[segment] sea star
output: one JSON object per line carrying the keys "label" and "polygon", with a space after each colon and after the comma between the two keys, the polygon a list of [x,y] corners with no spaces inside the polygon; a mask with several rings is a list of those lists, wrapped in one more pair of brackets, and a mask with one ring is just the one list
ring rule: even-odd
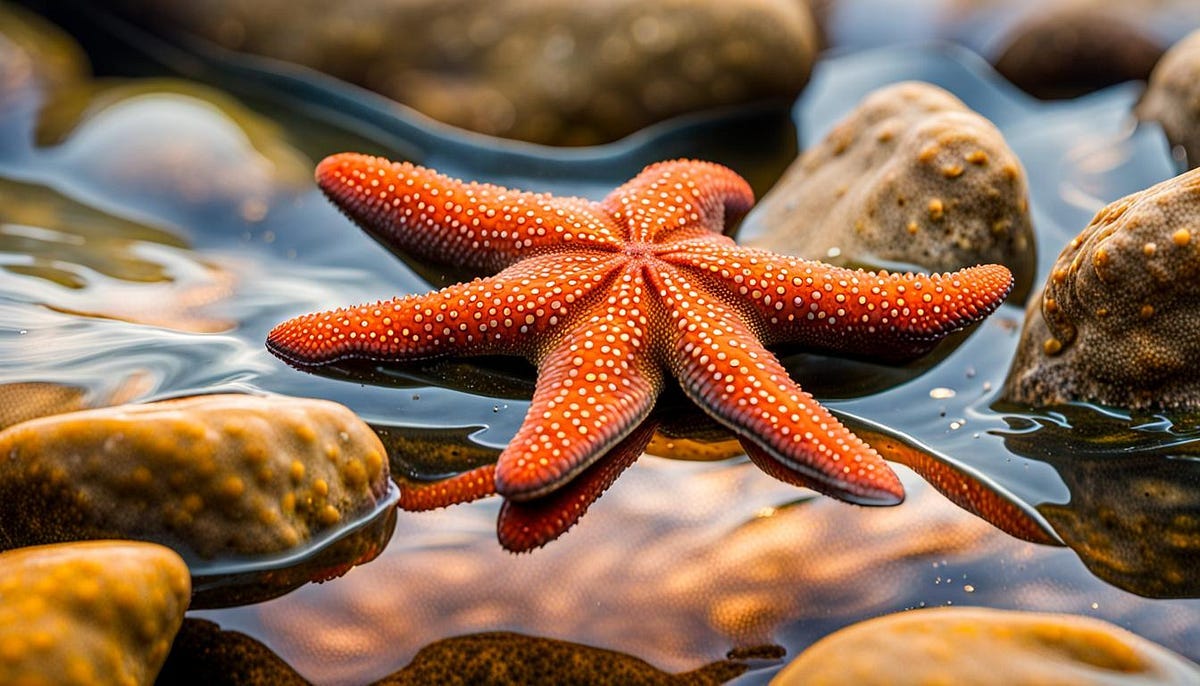
{"label": "sea star", "polygon": [[798,386],[766,346],[790,341],[814,350],[899,360],[923,354],[944,336],[992,313],[1010,290],[1013,278],[1005,266],[985,265],[941,275],[893,274],[851,270],[740,246],[722,232],[753,205],[753,192],[735,172],[714,163],[681,160],[653,164],[599,202],[509,190],[492,185],[459,181],[412,164],[347,153],[326,158],[315,171],[319,186],[349,216],[384,243],[412,255],[495,274],[434,292],[302,316],[280,324],[268,334],[268,349],[294,366],[309,367],[351,358],[404,361],[451,355],[524,355],[538,366],[538,381],[523,425],[477,488],[517,501],[538,498],[564,485],[632,433],[649,415],[668,375],[675,376],[687,397],[736,434],[750,457],[772,475],[855,503],[883,505],[901,502],[904,488],[883,459]]}

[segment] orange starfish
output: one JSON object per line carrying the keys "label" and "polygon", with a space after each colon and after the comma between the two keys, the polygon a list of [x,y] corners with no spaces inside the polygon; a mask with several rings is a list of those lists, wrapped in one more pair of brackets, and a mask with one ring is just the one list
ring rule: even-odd
{"label": "orange starfish", "polygon": [[350,358],[403,361],[450,355],[525,355],[538,366],[538,379],[530,408],[519,431],[484,478],[474,475],[477,494],[493,490],[514,501],[534,499],[561,487],[632,433],[648,416],[669,374],[677,379],[687,397],[736,434],[750,457],[770,474],[858,504],[895,504],[903,499],[902,485],[883,459],[798,386],[766,346],[792,341],[816,350],[899,359],[926,353],[942,337],[988,315],[1011,289],[1012,276],[1004,266],[986,265],[941,275],[889,274],[851,270],[739,246],[722,231],[751,207],[754,196],[743,178],[713,163],[680,160],[652,165],[599,202],[514,191],[492,185],[457,181],[420,167],[356,154],[340,154],[325,159],[315,171],[320,188],[354,220],[386,244],[418,257],[499,273],[435,292],[294,318],[269,332],[268,349],[293,365],[307,367]]}

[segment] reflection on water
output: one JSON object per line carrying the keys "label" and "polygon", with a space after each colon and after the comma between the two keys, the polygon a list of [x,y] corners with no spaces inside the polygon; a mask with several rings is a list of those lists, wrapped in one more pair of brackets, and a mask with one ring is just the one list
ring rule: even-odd
{"label": "reflection on water", "polygon": [[[837,627],[883,612],[946,603],[1063,611],[1105,617],[1195,659],[1200,658],[1200,602],[1196,601],[1197,478],[1190,423],[1130,423],[1083,409],[1034,413],[991,407],[1017,341],[1023,311],[1014,302],[920,367],[897,369],[794,355],[789,370],[853,425],[894,446],[889,456],[931,477],[950,500],[901,467],[909,501],[885,511],[851,507],[771,480],[731,450],[728,439],[666,406],[650,452],[715,461],[641,459],[563,537],[530,555],[512,556],[495,543],[501,504],[491,499],[430,512],[398,512],[392,541],[377,559],[321,586],[310,585],[268,603],[201,614],[263,640],[305,677],[325,683],[357,683],[396,671],[424,646],[450,636],[507,629],[627,652],[675,673],[710,663],[732,647],[780,643],[792,653]],[[0,383],[21,384],[49,410],[220,389],[258,390],[331,399],[347,404],[381,432],[401,476],[424,479],[480,468],[511,438],[526,410],[530,375],[489,361],[415,369],[371,368],[333,379],[303,375],[270,358],[261,342],[271,325],[295,314],[424,290],[449,273],[419,270],[393,257],[339,216],[308,181],[308,161],[339,150],[400,153],[458,176],[593,198],[660,156],[713,157],[752,177],[760,194],[791,155],[776,112],[672,124],[608,148],[560,153],[428,131],[357,93],[235,62],[189,61],[193,85],[146,55],[133,56],[95,32],[84,34],[97,70],[136,77],[100,89],[76,66],[77,92],[55,94],[62,78],[20,89],[22,106],[0,106],[0,191],[9,199],[0,210]],[[870,89],[899,79],[923,78],[949,89],[1000,127],[1028,170],[1041,276],[1099,205],[1175,173],[1158,131],[1126,124],[1137,89],[1118,87],[1072,103],[1037,104],[993,81],[973,57],[945,50],[893,50],[824,61],[795,111],[802,140],[816,140]],[[161,123],[181,112],[186,124],[172,130]],[[38,394],[50,382],[76,389]],[[1026,541],[1058,539],[1074,550]]]}
{"label": "reflection on water", "polygon": [[1036,507],[1094,574],[1115,585],[1148,597],[1200,598],[1200,578],[1194,565],[1200,558],[1200,429],[1192,416],[1179,425],[1166,417],[1132,418],[1106,413],[1092,407],[1071,405],[1006,418],[1013,430],[1000,432],[1012,453],[1052,465],[1071,492],[1067,502],[1040,502]]}

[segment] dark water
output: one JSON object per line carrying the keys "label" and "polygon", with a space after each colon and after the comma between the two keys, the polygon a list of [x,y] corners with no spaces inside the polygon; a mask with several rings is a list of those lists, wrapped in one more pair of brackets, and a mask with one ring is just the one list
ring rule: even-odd
{"label": "dark water", "polygon": [[[720,160],[747,176],[761,195],[802,145],[815,141],[873,87],[914,78],[942,85],[998,125],[1028,171],[1042,279],[1061,247],[1103,204],[1177,173],[1161,132],[1129,118],[1139,87],[1124,85],[1078,100],[1042,105],[1009,88],[972,54],[944,47],[892,48],[824,60],[794,110],[771,105],[668,123],[606,147],[565,151],[497,141],[444,128],[360,91],[297,70],[204,51],[192,54],[115,33],[90,19],[63,18],[88,51],[97,74],[51,92],[23,91],[0,108],[0,383],[55,382],[82,387],[94,404],[225,390],[255,390],[327,398],[346,404],[419,459],[450,443],[467,459],[483,459],[513,435],[527,407],[528,369],[477,365],[381,370],[370,384],[300,374],[272,358],[261,344],[271,325],[300,313],[426,290],[462,275],[400,260],[353,227],[322,198],[309,179],[314,161],[339,150],[376,152],[433,166],[450,175],[597,198],[656,159],[683,156]],[[1059,611],[1102,617],[1200,660],[1200,464],[1196,424],[1185,417],[1128,417],[1098,408],[1005,408],[995,401],[1021,330],[1022,304],[1009,303],[923,373],[791,355],[786,361],[797,379],[850,421],[961,467],[1023,508],[1034,525],[1067,546],[1027,543],[956,507],[901,467],[909,499],[897,509],[869,510],[833,502],[772,481],[740,458],[707,463],[643,457],[574,529],[539,552],[518,556],[500,550],[493,530],[499,502],[486,501],[430,513],[400,513],[393,541],[378,559],[342,577],[260,605],[196,614],[257,637],[311,680],[354,684],[398,669],[423,645],[450,636],[502,628],[622,650],[674,671],[693,668],[734,648],[778,642],[793,655],[815,639],[847,623],[905,608],[949,604]],[[769,665],[742,678],[759,682],[774,670]]]}

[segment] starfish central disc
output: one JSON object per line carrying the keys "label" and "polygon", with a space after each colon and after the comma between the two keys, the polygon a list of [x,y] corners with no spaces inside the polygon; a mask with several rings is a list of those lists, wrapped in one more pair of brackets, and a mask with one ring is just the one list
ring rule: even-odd
{"label": "starfish central disc", "polygon": [[421,167],[355,154],[343,154],[324,159],[315,172],[320,187],[345,213],[383,243],[417,257],[474,268],[492,275],[430,293],[302,316],[280,324],[268,334],[268,349],[296,367],[311,367],[349,358],[402,361],[454,355],[523,355],[538,365],[538,378],[531,405],[519,431],[501,455],[486,486],[513,500],[532,499],[561,487],[626,438],[647,418],[668,377],[674,377],[691,400],[737,435],[751,458],[773,476],[860,504],[897,504],[904,496],[899,480],[879,455],[797,385],[766,345],[791,342],[819,351],[901,359],[926,353],[944,336],[991,314],[1011,289],[1012,276],[1004,266],[986,265],[940,275],[871,273],[739,246],[722,232],[753,205],[753,193],[741,176],[717,164],[682,160],[654,164],[599,202],[516,191],[491,185],[458,181]]}

